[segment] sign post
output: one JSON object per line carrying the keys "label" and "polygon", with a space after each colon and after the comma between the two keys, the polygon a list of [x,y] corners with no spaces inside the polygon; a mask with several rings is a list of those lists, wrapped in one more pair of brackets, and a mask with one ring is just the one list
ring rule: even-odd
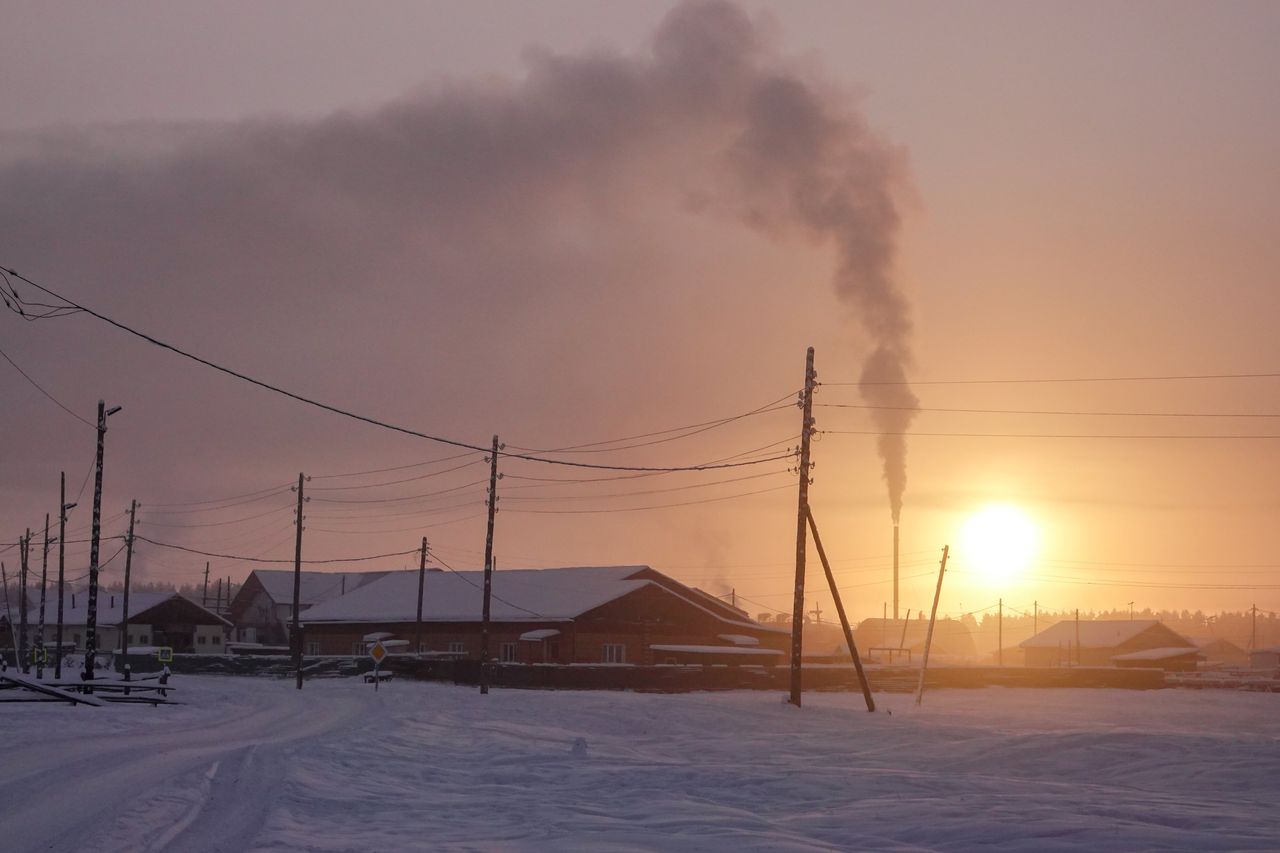
{"label": "sign post", "polygon": [[380,673],[379,668],[381,663],[388,653],[386,648],[380,640],[374,642],[369,650],[369,656],[374,660],[374,676],[375,692],[379,689]]}

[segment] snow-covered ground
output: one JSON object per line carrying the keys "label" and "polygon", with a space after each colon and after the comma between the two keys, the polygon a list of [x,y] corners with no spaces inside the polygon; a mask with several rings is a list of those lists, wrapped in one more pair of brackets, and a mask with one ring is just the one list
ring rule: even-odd
{"label": "snow-covered ground", "polygon": [[859,694],[806,694],[802,711],[784,704],[777,693],[743,692],[674,695],[496,690],[486,697],[469,688],[399,681],[374,689],[355,680],[310,681],[300,693],[287,681],[204,676],[176,678],[182,707],[0,705],[0,848],[6,851],[265,850],[350,851],[453,850],[692,850],[773,851],[899,849],[1280,849],[1280,695],[1223,691],[1013,690],[935,691],[917,711],[907,695],[880,695],[881,713],[866,714]]}

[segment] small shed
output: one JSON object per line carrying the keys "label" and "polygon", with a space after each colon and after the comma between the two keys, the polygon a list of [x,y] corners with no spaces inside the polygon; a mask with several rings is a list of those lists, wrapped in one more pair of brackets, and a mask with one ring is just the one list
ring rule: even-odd
{"label": "small shed", "polygon": [[1232,642],[1223,638],[1211,637],[1207,638],[1192,638],[1199,650],[1201,655],[1206,662],[1212,665],[1246,665],[1249,660],[1249,654],[1244,649]]}
{"label": "small shed", "polygon": [[1250,669],[1268,671],[1275,673],[1280,672],[1280,645],[1271,647],[1252,650],[1249,654]]}

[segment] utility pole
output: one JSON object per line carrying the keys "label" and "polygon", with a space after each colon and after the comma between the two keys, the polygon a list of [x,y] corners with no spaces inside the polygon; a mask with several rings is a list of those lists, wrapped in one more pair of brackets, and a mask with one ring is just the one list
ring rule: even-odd
{"label": "utility pole", "polygon": [[1257,608],[1256,603],[1252,607],[1250,647],[1251,651],[1257,648],[1257,635],[1256,626]]}
{"label": "utility pole", "polygon": [[1003,666],[1003,629],[1003,608],[1002,597],[998,599],[998,639],[997,660],[998,666]]}
{"label": "utility pole", "polygon": [[95,482],[92,517],[89,577],[86,618],[85,662],[82,677],[84,681],[94,680],[94,666],[97,649],[96,624],[101,526],[101,507],[105,434],[107,430],[107,419],[123,407],[117,406],[107,411],[104,401],[99,400],[98,407]]}
{"label": "utility pole", "polygon": [[207,560],[204,572],[204,578],[202,596],[201,606],[207,609],[207,598],[209,579],[210,564]]}
{"label": "utility pole", "polygon": [[823,567],[846,641],[864,697],[868,712],[874,712],[875,706],[868,680],[864,671],[837,585],[822,543],[816,523],[810,510],[807,514],[808,525],[813,536],[815,547]]}
{"label": "utility pole", "polygon": [[18,665],[23,674],[30,674],[30,662],[27,644],[28,638],[28,597],[27,593],[30,528],[20,540],[20,611],[19,660]]}
{"label": "utility pole", "polygon": [[1033,602],[1033,635],[1038,634],[1038,600]]}
{"label": "utility pole", "polygon": [[810,483],[810,450],[814,421],[812,417],[813,392],[816,385],[816,372],[814,368],[814,347],[807,348],[804,386],[796,404],[803,410],[800,448],[795,581],[793,601],[790,679],[790,704],[801,707],[802,677],[802,655],[805,577],[807,542],[807,526],[809,515],[808,490]]}
{"label": "utility pole", "polygon": [[425,570],[428,547],[428,538],[423,536],[421,546],[416,611],[414,657],[421,655],[422,616],[425,578]]}
{"label": "utility pole", "polygon": [[[3,584],[5,599],[5,608],[6,620],[9,625],[11,633],[11,641],[16,654],[17,654],[18,644],[16,630],[10,607],[10,600],[7,579],[7,573],[3,561],[0,561],[0,584]],[[5,665],[2,657],[0,657],[0,670]],[[15,666],[20,667],[20,662],[15,661]]]}
{"label": "utility pole", "polygon": [[131,499],[129,528],[126,540],[126,557],[124,579],[123,604],[123,613],[121,633],[121,641],[124,675],[126,681],[131,679],[131,667],[128,661],[129,623],[129,601],[131,581],[131,563],[134,544],[134,532],[137,501]]}
{"label": "utility pole", "polygon": [[222,610],[222,580],[220,577],[217,581],[216,591],[215,608],[214,612],[220,615]]}
{"label": "utility pole", "polygon": [[55,679],[60,680],[62,676],[64,606],[64,586],[66,519],[68,510],[75,507],[76,503],[66,503],[65,472],[61,472],[60,481],[60,508],[58,542],[59,547],[58,564],[58,592],[55,667]]}
{"label": "utility pole", "polygon": [[1130,613],[1130,621],[1134,621],[1134,601],[1128,602]]}
{"label": "utility pole", "polygon": [[480,694],[488,694],[489,633],[490,629],[492,576],[493,570],[493,544],[495,517],[497,510],[498,497],[496,493],[496,486],[499,476],[497,470],[498,451],[506,445],[500,445],[498,436],[494,434],[492,441],[492,447],[489,459],[491,468],[487,502],[488,512],[483,587],[480,664]]}
{"label": "utility pole", "polygon": [[922,663],[915,700],[917,707],[921,704],[925,683],[927,667],[934,627],[936,620],[936,612],[939,600],[949,553],[949,546],[944,545],[936,589],[922,658]]}
{"label": "utility pole", "polygon": [[1076,655],[1076,666],[1080,665],[1081,661],[1080,648],[1080,633],[1079,610],[1077,607],[1075,610],[1075,633]]}
{"label": "utility pole", "polygon": [[305,501],[304,496],[304,474],[300,472],[296,489],[298,497],[296,512],[296,529],[295,562],[292,608],[291,643],[296,676],[296,689],[301,690],[303,682],[303,658],[302,633],[300,621],[300,605],[301,559],[304,522],[303,506]]}
{"label": "utility pole", "polygon": [[46,655],[44,647],[44,634],[46,607],[46,600],[49,541],[49,516],[46,512],[42,558],[42,569],[40,595],[39,618],[35,643],[37,658],[37,678],[43,678]]}

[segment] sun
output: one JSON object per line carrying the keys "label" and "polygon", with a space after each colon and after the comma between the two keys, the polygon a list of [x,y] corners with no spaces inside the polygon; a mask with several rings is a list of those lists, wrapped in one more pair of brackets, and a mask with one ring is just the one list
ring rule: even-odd
{"label": "sun", "polygon": [[1036,524],[1027,513],[1015,506],[1007,504],[997,504],[985,507],[970,517],[963,528],[961,540],[963,557],[971,568],[993,582],[1009,581],[1025,572],[1038,550],[1039,534]]}

